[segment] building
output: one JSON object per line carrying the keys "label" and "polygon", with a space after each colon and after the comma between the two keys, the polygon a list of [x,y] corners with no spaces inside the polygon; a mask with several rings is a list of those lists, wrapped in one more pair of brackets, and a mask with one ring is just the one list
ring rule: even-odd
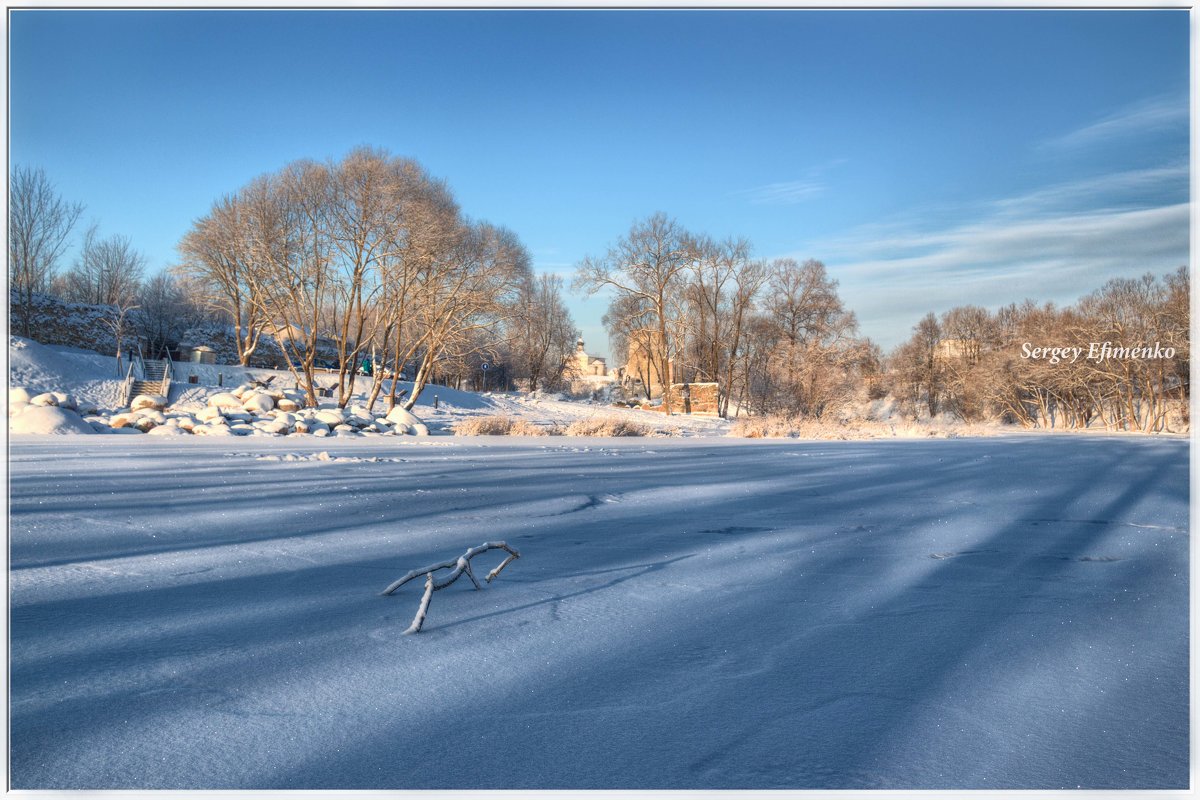
{"label": "building", "polygon": [[583,376],[605,377],[608,375],[606,359],[586,353],[583,339],[578,339],[577,348],[573,362],[569,364],[568,371]]}

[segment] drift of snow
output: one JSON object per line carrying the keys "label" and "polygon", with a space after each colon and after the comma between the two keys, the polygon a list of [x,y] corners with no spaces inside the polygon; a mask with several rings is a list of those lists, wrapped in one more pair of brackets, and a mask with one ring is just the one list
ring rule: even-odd
{"label": "drift of snow", "polygon": [[76,413],[68,409],[55,406],[42,406],[29,404],[25,406],[17,413],[10,417],[9,424],[10,433],[16,434],[58,435],[73,434],[95,434],[93,427]]}
{"label": "drift of snow", "polygon": [[[1188,444],[1185,440],[1090,436],[813,443],[724,439],[587,440],[255,439],[231,454],[228,440],[14,436],[11,443],[10,779],[14,789],[772,789],[1186,788],[1188,784]],[[422,595],[418,580],[383,598],[379,589],[417,564],[432,564],[486,539],[509,541],[523,558],[483,593],[463,580],[439,593],[420,636],[402,636]]]}

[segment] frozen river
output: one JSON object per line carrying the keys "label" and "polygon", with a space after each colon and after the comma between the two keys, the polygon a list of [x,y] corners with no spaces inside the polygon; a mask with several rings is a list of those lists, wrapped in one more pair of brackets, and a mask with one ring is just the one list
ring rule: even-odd
{"label": "frozen river", "polygon": [[[10,454],[11,774],[13,788],[1179,788],[1188,786],[1188,441],[1132,437],[1018,436],[973,440],[838,442],[649,439],[163,440],[115,437],[13,437]],[[422,592],[419,580],[384,598],[378,592],[406,571],[503,539],[523,554],[482,592],[465,579],[434,595],[424,632],[404,637]],[[480,576],[499,558],[478,557]]]}

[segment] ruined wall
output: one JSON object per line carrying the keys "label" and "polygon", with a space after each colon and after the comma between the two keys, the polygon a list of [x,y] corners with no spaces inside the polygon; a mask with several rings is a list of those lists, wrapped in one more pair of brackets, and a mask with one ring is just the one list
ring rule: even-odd
{"label": "ruined wall", "polygon": [[[696,415],[707,415],[716,416],[719,412],[719,385],[715,383],[706,383],[673,384],[670,388],[669,397],[672,413],[688,413]],[[651,406],[644,403],[640,406],[645,410],[662,411],[664,406]],[[689,399],[685,400],[684,390],[687,385]]]}

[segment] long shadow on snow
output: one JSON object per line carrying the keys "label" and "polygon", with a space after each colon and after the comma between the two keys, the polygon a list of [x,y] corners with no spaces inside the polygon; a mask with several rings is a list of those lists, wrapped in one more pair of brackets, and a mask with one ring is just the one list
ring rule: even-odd
{"label": "long shadow on snow", "polygon": [[[1067,529],[1030,543],[1024,524],[1008,522],[974,545],[982,551],[1009,552],[990,584],[998,593],[979,597],[955,594],[952,607],[940,609],[935,631],[946,636],[916,636],[909,642],[889,640],[880,668],[865,674],[846,647],[846,627],[808,629],[798,620],[789,670],[800,678],[795,695],[783,698],[772,692],[748,706],[746,694],[706,695],[704,701],[729,710],[713,730],[734,729],[693,760],[681,758],[686,742],[673,751],[670,742],[656,742],[664,758],[654,759],[643,772],[609,771],[599,778],[567,760],[536,779],[510,770],[523,761],[490,750],[487,787],[684,788],[734,788],[887,786],[896,788],[917,785],[903,763],[888,762],[885,755],[902,736],[910,717],[940,700],[957,664],[980,649],[996,631],[1032,604],[1002,593],[1008,580],[1051,582],[1080,567],[1077,561],[1064,560],[1063,554],[1086,555],[1108,532],[1094,526],[1082,532]],[[746,751],[765,721],[783,716],[802,726],[809,715],[851,698],[873,724],[864,730],[822,729],[828,739],[814,752],[797,752],[789,762],[772,765],[776,772],[747,781],[737,766],[756,763],[756,753]],[[363,744],[351,763],[344,763],[339,785],[452,787],[480,785],[455,781],[453,769],[423,767],[420,761],[399,766],[394,784],[365,779],[366,766],[395,755],[396,743],[433,735],[438,747],[465,744],[454,735],[400,729]],[[1036,465],[1015,480],[1023,481],[1043,471],[1055,489],[1036,499],[1034,515],[1052,517],[1087,489],[1092,475],[1119,468],[1123,455],[1084,445],[1064,458],[1079,468],[1062,472],[1047,465]],[[975,574],[969,559],[937,561],[933,575],[878,602],[871,611],[861,611],[847,625],[886,620],[898,626],[937,581],[960,586]],[[1120,517],[1134,500],[1148,496],[1152,487],[1167,482],[1176,501],[1186,497],[1186,481],[1171,481],[1164,464],[1133,481],[1100,510],[1106,518]],[[861,568],[859,556],[849,553],[804,565],[806,574],[835,585],[831,578]],[[1063,763],[1063,775],[1032,772],[1008,775],[1008,785],[1057,785],[1071,780],[1069,763]],[[672,645],[712,641],[715,633],[710,621],[702,621],[669,637]],[[626,733],[606,739],[592,758],[619,764]],[[590,675],[593,692],[627,693],[628,677],[615,668],[598,687]],[[872,713],[871,706],[888,697],[898,697],[909,706],[909,714]],[[277,785],[334,785],[320,776],[300,771]],[[910,488],[922,481],[901,465],[885,485]],[[1119,765],[1108,775],[1079,776],[1098,784],[1120,785]],[[828,682],[815,696],[807,696],[806,670]],[[923,476],[931,490],[943,487],[939,468]],[[1068,741],[1072,753],[1085,754],[1095,741]],[[754,613],[770,613],[769,604],[748,601],[742,606]],[[652,662],[670,650],[637,652],[636,659]],[[920,524],[934,516],[915,514],[902,525]],[[1088,611],[1088,603],[1063,610],[1064,616]],[[572,680],[544,690],[570,693]],[[1038,649],[1061,643],[1034,644],[1028,658],[1036,658]],[[973,479],[988,472],[987,465],[975,466]],[[1175,671],[1186,676],[1186,652]],[[1182,751],[1183,776],[1186,781],[1186,739]],[[519,751],[521,737],[515,726],[511,732]],[[874,692],[871,683],[893,681]],[[1181,757],[1180,742],[1174,742],[1174,757]],[[764,644],[741,641],[744,649]],[[683,709],[672,709],[668,715],[678,717]],[[951,775],[943,784],[959,785]],[[1064,483],[1062,474],[1079,476]],[[843,514],[854,507],[846,502]]]}
{"label": "long shadow on snow", "polygon": [[[893,487],[903,487],[910,490],[922,485],[932,489],[945,480],[947,472],[959,468],[963,465],[932,468],[915,476],[911,469],[904,469],[904,465],[899,465],[886,476],[878,476],[881,484]],[[862,761],[864,752],[869,753],[873,750],[869,745],[873,741],[880,745],[887,738],[882,730],[876,735],[872,734],[849,743],[849,749],[834,747],[833,752],[838,756],[834,760],[851,766]],[[363,753],[352,757],[352,763],[342,763],[343,775],[350,783],[354,783],[353,774],[360,771],[364,777],[369,772],[376,774],[369,767],[380,762],[373,761],[371,742],[366,742]],[[813,566],[812,573],[819,575],[835,575],[860,566],[856,557],[848,554],[841,558],[827,559]],[[668,508],[657,518],[650,519],[630,529],[625,535],[644,535],[647,530],[651,530],[657,526],[668,527],[678,522]],[[648,780],[646,775],[629,775],[629,785],[663,785],[682,786],[689,785],[688,777],[681,775],[677,775],[663,784],[663,771],[659,771],[657,781],[653,779]],[[270,615],[264,618],[260,617],[257,621],[247,621],[240,634],[236,628],[231,632],[227,626],[220,626],[225,633],[230,633],[235,641],[241,636],[253,636],[253,631],[272,630]],[[837,637],[831,639],[817,632],[804,637],[805,648],[835,650],[838,643]],[[588,533],[613,535],[612,526],[600,521],[572,526],[573,535],[583,535]],[[1040,508],[1040,515],[1053,516],[1061,505],[1060,500],[1071,496],[1073,490],[1068,490],[1048,499]],[[711,629],[706,625],[698,625],[691,631],[677,631],[674,640],[678,641],[680,636],[701,639],[712,635]],[[914,589],[907,593],[901,593],[879,612],[885,616],[889,609],[904,610],[912,599],[908,596]],[[958,647],[951,649],[955,653],[962,654],[972,649],[975,645],[972,641],[960,637]],[[288,778],[267,778],[263,785],[298,785]],[[731,723],[745,720],[744,724],[752,723],[754,716],[754,709],[747,709],[749,720],[746,714],[730,717]],[[694,548],[696,543],[682,535],[676,545],[680,551]],[[961,569],[967,566],[966,560],[957,564],[952,561],[939,565],[941,571]],[[598,552],[589,555],[589,565],[595,568],[604,562],[603,552]],[[1019,526],[1013,525],[998,532],[992,539],[998,543]],[[1074,547],[1081,550],[1086,549],[1088,542],[1102,534],[1098,529],[1092,537],[1073,543]],[[923,647],[915,646],[910,648],[903,648],[902,653],[907,656],[922,656]],[[960,622],[969,617],[978,616],[963,610],[952,617],[951,622]],[[658,536],[654,542],[654,548],[660,552],[668,542],[664,536]],[[1065,562],[1059,562],[1056,568],[1048,569],[1047,575],[1069,569],[1070,565]],[[1132,497],[1153,479],[1149,477],[1140,487],[1131,487],[1125,494]],[[777,495],[776,500],[783,501],[796,499],[794,493],[784,492]],[[906,525],[911,525],[934,516],[930,514],[904,521]],[[312,664],[301,664],[294,667],[295,672],[302,674],[313,666]],[[457,622],[448,621],[440,627],[444,629],[463,624],[468,620],[464,619]],[[986,638],[986,630],[977,629],[975,637],[968,637],[976,641]],[[730,507],[729,513],[736,516],[743,512],[734,505],[727,503],[723,505]],[[169,638],[160,640],[157,644],[165,647],[169,650],[173,645]],[[705,509],[710,517],[719,516],[720,505],[716,508]],[[827,510],[821,517],[836,517],[838,513],[836,508]],[[18,675],[14,674],[14,700],[19,699],[17,680]],[[552,547],[554,537],[547,533],[538,538],[551,537],[542,544]],[[1121,511],[1119,499],[1109,506],[1114,513]],[[711,785],[710,781],[706,778],[695,782],[693,785]],[[16,638],[14,638],[14,673],[17,666]],[[14,744],[20,735],[19,726],[14,725]],[[117,706],[124,706],[120,697],[113,697],[108,699],[115,702]],[[406,604],[405,610],[394,615],[398,617],[406,617],[409,609]],[[772,498],[768,494],[759,504],[771,504]],[[152,650],[156,649],[156,642],[141,642]],[[944,656],[940,661],[943,669],[949,669]],[[797,763],[798,774],[803,774],[803,763]],[[731,752],[736,751],[738,741],[731,742]],[[389,747],[394,746],[395,740],[384,735],[383,739],[391,741]],[[262,578],[252,578],[244,581],[259,583]],[[275,637],[281,641],[288,636],[271,637],[267,635],[268,642]],[[120,712],[128,716],[128,707],[124,707]],[[620,561],[622,557],[618,554],[611,560]],[[340,570],[354,565],[338,565]],[[14,771],[19,765],[14,758]],[[395,751],[391,750],[391,758],[395,759]],[[369,781],[363,785],[379,785]],[[1057,539],[1066,539],[1071,537],[1063,535]],[[82,670],[86,671],[86,665],[80,664]],[[852,508],[845,508],[843,512],[849,512]],[[676,560],[685,556],[677,554]],[[69,608],[64,607],[63,612],[69,612]],[[147,607],[139,602],[135,604],[139,606]],[[625,580],[631,579],[636,576],[628,576]],[[564,765],[564,769],[569,770],[569,765]],[[203,675],[195,679],[204,680]],[[293,774],[292,778],[302,777]],[[70,601],[64,604],[70,607]],[[394,785],[406,785],[402,782]],[[697,475],[693,471],[692,478]],[[511,612],[496,612],[500,614]],[[382,758],[382,753],[376,754]],[[670,773],[669,767],[665,772]],[[1026,557],[1025,562],[1031,560]],[[987,611],[990,607],[981,610]],[[360,765],[357,769],[354,764]]]}

